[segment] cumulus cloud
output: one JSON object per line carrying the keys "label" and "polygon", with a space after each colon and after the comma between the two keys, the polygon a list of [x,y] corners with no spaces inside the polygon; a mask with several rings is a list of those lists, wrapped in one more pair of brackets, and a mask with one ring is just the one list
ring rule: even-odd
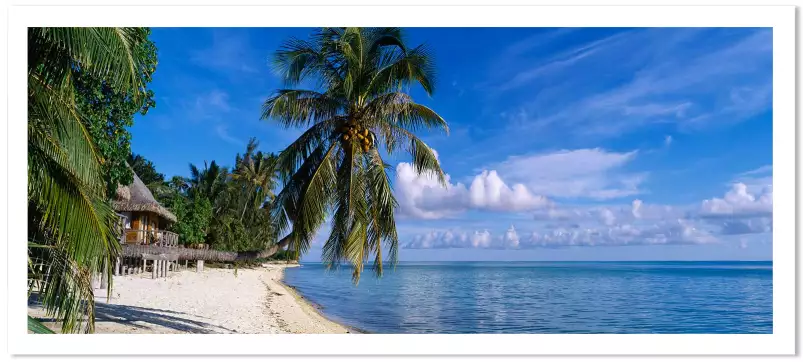
{"label": "cumulus cloud", "polygon": [[505,248],[515,248],[519,247],[519,243],[520,239],[513,225],[511,225],[509,229],[506,231],[502,237],[502,246]]}
{"label": "cumulus cloud", "polygon": [[753,193],[761,193],[767,190],[772,190],[773,182],[773,165],[766,165],[740,174],[730,183],[744,183],[747,187],[747,191]]}
{"label": "cumulus cloud", "polygon": [[472,208],[486,208],[491,210],[506,211],[519,211],[526,210],[547,205],[548,203],[545,197],[533,195],[523,184],[515,184],[511,187],[508,187],[495,171],[484,171],[479,175],[475,176],[469,190],[469,203]]}
{"label": "cumulus cloud", "polygon": [[443,187],[434,175],[428,174],[418,174],[410,163],[399,163],[396,169],[396,181],[394,185],[401,213],[411,217],[427,219],[435,219],[449,216],[469,209],[508,212],[531,210],[548,205],[549,201],[545,197],[533,194],[528,188],[521,184],[514,184],[510,186],[504,182],[496,171],[485,171],[475,176],[469,187],[461,183],[451,184],[451,177],[447,174],[447,187]]}
{"label": "cumulus cloud", "polygon": [[760,194],[749,193],[747,185],[743,183],[737,183],[732,185],[731,190],[727,192],[723,198],[715,198],[703,200],[700,210],[701,217],[755,217],[768,216],[772,214],[772,210],[773,202],[771,189],[766,189]]}
{"label": "cumulus cloud", "polygon": [[637,157],[637,151],[620,153],[607,151],[599,148],[589,149],[564,150],[548,153],[524,156],[513,156],[502,162],[485,167],[496,170],[507,179],[523,184],[532,192],[549,197],[578,198],[585,198],[601,200],[620,198],[641,193],[639,187],[646,177],[646,173],[631,173],[623,171],[623,167]]}

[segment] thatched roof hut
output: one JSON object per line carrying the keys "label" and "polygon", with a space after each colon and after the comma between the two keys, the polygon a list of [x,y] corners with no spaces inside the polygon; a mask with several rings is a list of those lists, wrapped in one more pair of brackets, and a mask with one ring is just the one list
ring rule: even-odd
{"label": "thatched roof hut", "polygon": [[127,186],[118,186],[116,198],[113,202],[113,207],[116,212],[150,212],[158,214],[159,216],[172,222],[176,222],[176,216],[160,204],[156,200],[151,192],[138,176],[134,174],[132,184]]}

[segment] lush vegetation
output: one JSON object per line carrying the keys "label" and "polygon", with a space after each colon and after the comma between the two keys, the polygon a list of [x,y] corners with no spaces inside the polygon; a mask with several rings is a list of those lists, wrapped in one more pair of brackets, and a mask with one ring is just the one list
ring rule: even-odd
{"label": "lush vegetation", "polygon": [[[137,166],[133,166],[139,176],[151,189],[157,199],[165,206],[171,209],[179,220],[170,228],[179,234],[180,242],[186,245],[199,244],[208,244],[212,249],[237,252],[260,250],[272,244],[275,239],[268,208],[273,198],[273,191],[277,183],[275,169],[275,156],[258,151],[259,144],[255,139],[251,139],[243,154],[237,154],[231,169],[221,166],[215,161],[205,164],[203,168],[190,164],[190,177],[175,176],[165,183],[163,175],[157,172],[152,162],[140,156],[132,156]],[[141,176],[145,174],[149,182]]]}
{"label": "lush vegetation", "polygon": [[[108,201],[118,182],[130,181],[131,173],[124,165],[128,153],[130,136],[126,130],[136,112],[144,113],[153,106],[152,93],[146,88],[156,64],[155,45],[148,39],[150,30],[143,28],[28,28],[28,186],[29,238],[28,266],[29,296],[35,294],[50,316],[62,321],[62,332],[92,332],[94,327],[94,303],[91,276],[101,272],[110,277],[112,261],[119,251],[115,226],[118,220]],[[44,330],[29,318],[29,327],[35,331]],[[113,278],[107,277],[109,291]]]}
{"label": "lush vegetation", "polygon": [[[435,68],[428,49],[422,45],[411,47],[406,44],[402,30],[397,28],[326,28],[315,32],[309,40],[289,39],[275,55],[275,66],[289,88],[277,90],[263,105],[263,118],[285,127],[306,127],[306,131],[277,156],[277,171],[285,184],[271,208],[273,222],[279,234],[289,233],[279,242],[300,253],[307,252],[315,235],[330,214],[332,230],[324,245],[322,257],[329,267],[350,263],[353,267],[353,281],[358,282],[366,261],[373,259],[373,269],[377,276],[383,273],[383,261],[393,264],[397,261],[398,239],[394,217],[396,205],[383,154],[405,151],[411,154],[414,167],[420,173],[433,173],[445,184],[443,172],[433,150],[417,137],[416,132],[428,129],[448,130],[447,123],[435,111],[414,101],[407,92],[412,84],[418,84],[429,95],[435,90]],[[301,89],[301,84],[316,84],[318,89]]]}

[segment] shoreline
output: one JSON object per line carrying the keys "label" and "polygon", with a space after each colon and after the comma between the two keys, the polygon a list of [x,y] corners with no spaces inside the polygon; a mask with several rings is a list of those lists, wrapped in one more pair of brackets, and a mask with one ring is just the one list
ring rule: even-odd
{"label": "shoreline", "polygon": [[[286,292],[292,299],[293,304],[299,308],[303,313],[323,327],[327,331],[321,332],[309,332],[302,323],[290,323],[285,326],[286,333],[302,334],[307,333],[335,333],[339,334],[348,333],[359,333],[357,330],[349,326],[338,323],[326,317],[319,307],[315,303],[304,298],[295,288],[288,285],[284,282],[285,269],[293,267],[299,267],[299,264],[290,264],[278,266],[277,277],[270,279],[280,288]],[[277,313],[277,318],[282,319],[282,313]],[[268,284],[268,290],[274,289]]]}
{"label": "shoreline", "polygon": [[[282,270],[281,277],[277,282],[296,298],[296,302],[305,306],[305,310],[309,313],[313,313],[318,317],[347,330],[346,333],[357,334],[371,334],[371,332],[346,324],[332,320],[331,318],[327,317],[323,311],[324,307],[306,298],[294,287],[287,284],[284,280],[284,270]],[[301,264],[296,264],[287,267],[299,267]]]}
{"label": "shoreline", "polygon": [[[107,290],[95,289],[95,333],[100,334],[333,334],[360,333],[357,329],[337,323],[327,318],[309,301],[283,282],[285,268],[299,266],[291,264],[266,264],[260,267],[235,269],[206,268],[202,273],[191,270],[181,270],[171,273],[168,278],[151,279],[150,274],[115,276],[111,300],[106,300]],[[58,330],[59,326],[47,319],[41,306],[29,302],[28,315],[39,318],[51,329]]]}

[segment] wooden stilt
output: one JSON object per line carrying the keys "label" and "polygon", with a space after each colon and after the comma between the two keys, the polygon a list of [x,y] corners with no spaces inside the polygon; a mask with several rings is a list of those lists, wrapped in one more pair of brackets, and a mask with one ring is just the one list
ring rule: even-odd
{"label": "wooden stilt", "polygon": [[155,279],[157,278],[157,273],[156,260],[152,260],[151,264],[152,266],[152,278]]}
{"label": "wooden stilt", "polygon": [[196,263],[196,272],[203,272],[203,268],[204,260],[197,260]]}
{"label": "wooden stilt", "polygon": [[105,260],[102,265],[100,280],[100,284],[99,288],[102,289],[106,289],[107,279],[107,272],[106,267],[107,263]]}

